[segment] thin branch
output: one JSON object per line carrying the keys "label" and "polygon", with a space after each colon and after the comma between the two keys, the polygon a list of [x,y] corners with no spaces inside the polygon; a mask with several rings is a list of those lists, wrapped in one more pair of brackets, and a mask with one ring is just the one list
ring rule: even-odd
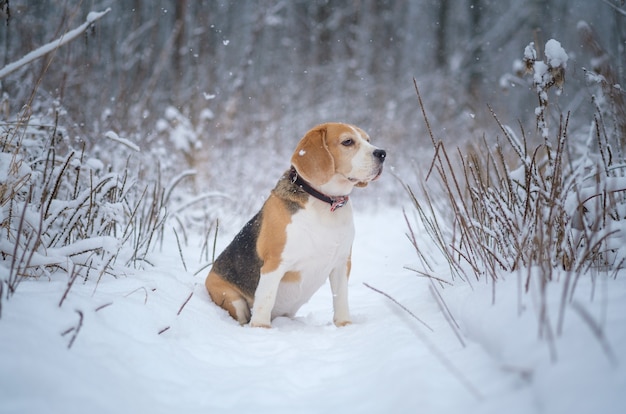
{"label": "thin branch", "polygon": [[213,264],[213,262],[209,262],[201,267],[195,272],[194,272],[193,276],[197,276],[200,272],[204,270]]}
{"label": "thin branch", "polygon": [[127,297],[138,291],[143,290],[145,295],[144,300],[144,304],[146,304],[148,299],[148,292],[146,288],[142,286],[132,291],[125,295],[123,296],[126,297]]}
{"label": "thin branch", "polygon": [[74,334],[70,340],[68,344],[68,350],[72,347],[75,340],[82,327],[83,321],[83,315],[82,311],[78,310],[75,311],[77,312],[79,316],[79,320],[77,326],[65,332],[65,333],[69,333],[72,329],[74,332]]}
{"label": "thin branch", "polygon": [[459,331],[459,326],[442,297],[438,290],[436,289],[435,285],[431,280],[431,284],[429,285],[429,289],[437,304],[444,317],[462,346],[465,348],[465,343]]}
{"label": "thin branch", "polygon": [[363,283],[365,286],[374,291],[386,297],[400,307],[411,316],[426,327],[428,329],[432,332],[433,330],[431,327],[414,314],[411,311],[388,294],[378,289],[373,287],[367,283]]}
{"label": "thin branch", "polygon": [[438,282],[452,286],[453,284],[450,282],[446,280],[416,269],[406,266],[403,267],[403,268],[410,271],[417,273],[418,276],[438,281]]}
{"label": "thin branch", "polygon": [[112,9],[108,8],[102,12],[93,12],[89,13],[85,22],[78,27],[66,33],[59,38],[30,52],[20,59],[7,65],[0,70],[0,79],[4,78],[18,69],[50,53],[55,51],[62,46],[80,36],[84,32],[96,21],[108,13]]}
{"label": "thin branch", "polygon": [[95,308],[95,312],[97,312],[103,309],[112,305],[113,305],[113,302],[108,302]]}
{"label": "thin branch", "polygon": [[187,267],[184,258],[180,242],[178,234],[175,228],[173,228],[173,230],[177,243],[179,253],[185,272],[189,271],[187,269]]}
{"label": "thin branch", "polygon": [[193,295],[194,292],[192,291],[186,299],[179,309],[177,313],[177,315],[178,317],[181,313],[183,309],[190,300]]}
{"label": "thin branch", "polygon": [[69,277],[67,287],[63,294],[58,306],[61,307],[68,294],[72,287],[80,272],[76,269],[76,267],[74,263],[72,263],[71,271]]}
{"label": "thin branch", "polygon": [[415,78],[413,78],[413,81],[422,114],[424,119],[434,148],[437,148],[437,144],[436,144],[428,118],[426,114],[425,109],[419,89],[417,85],[417,82]]}
{"label": "thin branch", "polygon": [[219,219],[216,220],[216,224],[213,242],[212,258],[211,262],[213,263],[215,261],[216,249],[216,243],[218,235],[219,227]]}

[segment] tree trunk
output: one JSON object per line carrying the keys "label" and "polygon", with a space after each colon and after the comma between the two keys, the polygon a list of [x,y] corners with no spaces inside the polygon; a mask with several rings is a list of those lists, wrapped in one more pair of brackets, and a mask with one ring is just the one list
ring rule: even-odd
{"label": "tree trunk", "polygon": [[441,0],[439,3],[437,13],[436,41],[435,60],[437,68],[442,70],[447,71],[448,63],[447,33],[447,25],[449,10],[449,0]]}
{"label": "tree trunk", "polygon": [[470,35],[470,44],[475,44],[471,51],[471,57],[469,67],[469,75],[467,87],[467,91],[473,100],[480,100],[484,75],[483,70],[483,64],[482,60],[483,54],[482,46],[476,42],[482,33],[482,22],[483,0],[469,0],[469,11],[470,23],[469,27]]}

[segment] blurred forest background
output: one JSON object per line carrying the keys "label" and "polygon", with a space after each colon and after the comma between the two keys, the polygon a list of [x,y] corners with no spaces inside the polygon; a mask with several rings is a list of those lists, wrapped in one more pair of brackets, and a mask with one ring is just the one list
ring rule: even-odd
{"label": "blurred forest background", "polygon": [[[430,144],[419,110],[412,78],[416,78],[437,137],[458,144],[484,136],[486,130],[497,127],[486,105],[491,105],[504,123],[534,122],[536,96],[514,66],[528,44],[534,41],[539,51],[550,37],[559,40],[570,57],[564,91],[556,103],[562,111],[573,113],[570,129],[589,129],[589,118],[576,116],[583,112],[592,113],[591,92],[586,85],[583,68],[610,73],[615,82],[624,84],[626,28],[623,0],[367,0],[333,1],[284,0],[246,1],[170,0],[3,0],[0,30],[0,64],[4,66],[84,22],[89,11],[112,10],[81,37],[1,80],[2,118],[9,119],[27,108],[33,113],[54,112],[50,119],[62,119],[68,138],[92,146],[109,130],[145,148],[165,147],[163,155],[172,157],[172,144],[188,165],[239,160],[238,154],[264,148],[268,157],[256,157],[253,167],[280,170],[299,137],[314,124],[327,121],[347,121],[364,127],[378,144],[390,150],[390,165],[418,157],[420,147]],[[580,20],[587,21],[593,31],[581,30]],[[233,175],[240,174],[241,166],[230,166]],[[170,133],[170,142],[158,141]],[[205,170],[224,170],[218,165]]]}

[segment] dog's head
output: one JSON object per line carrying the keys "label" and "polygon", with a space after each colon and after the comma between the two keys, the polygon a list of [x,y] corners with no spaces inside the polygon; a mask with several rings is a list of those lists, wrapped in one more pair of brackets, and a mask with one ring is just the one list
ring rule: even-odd
{"label": "dog's head", "polygon": [[327,123],[316,126],[305,134],[297,146],[290,160],[300,176],[319,190],[330,195],[347,195],[356,186],[363,187],[380,176],[386,156],[386,152],[372,145],[369,136],[361,129],[352,125],[340,123]]}

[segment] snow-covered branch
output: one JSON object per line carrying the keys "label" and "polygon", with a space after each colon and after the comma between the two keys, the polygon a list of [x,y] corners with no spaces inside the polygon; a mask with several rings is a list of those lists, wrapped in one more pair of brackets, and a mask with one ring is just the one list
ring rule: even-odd
{"label": "snow-covered branch", "polygon": [[91,12],[87,15],[87,19],[83,24],[76,28],[67,32],[57,39],[30,52],[20,59],[7,65],[0,70],[0,79],[4,78],[21,67],[54,51],[78,37],[84,32],[96,21],[108,13],[112,9],[108,8],[101,12]]}

